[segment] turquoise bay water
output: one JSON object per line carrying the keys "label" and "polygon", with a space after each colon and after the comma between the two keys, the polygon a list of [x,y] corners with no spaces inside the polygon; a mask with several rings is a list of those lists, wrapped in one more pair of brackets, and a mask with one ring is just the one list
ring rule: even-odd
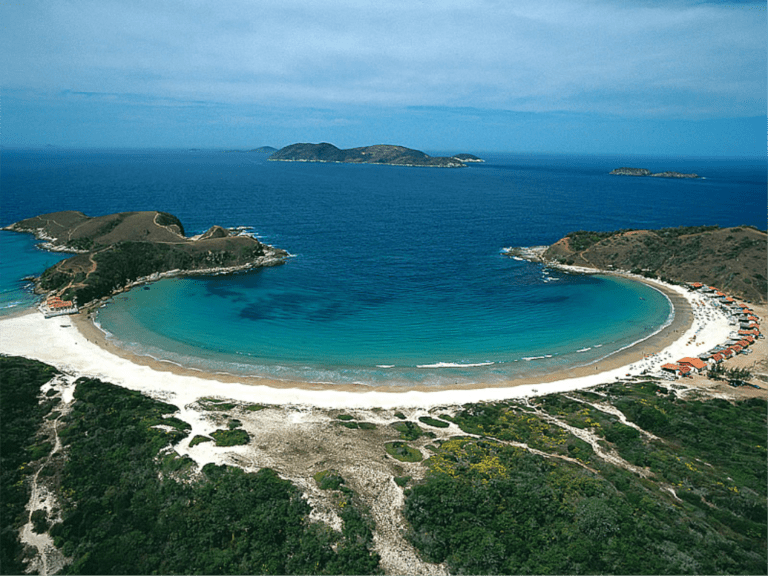
{"label": "turquoise bay water", "polygon": [[99,311],[98,322],[129,350],[204,369],[259,375],[290,380],[401,385],[417,383],[427,385],[483,381],[492,382],[523,375],[539,374],[560,368],[591,363],[654,333],[670,316],[669,302],[661,293],[641,284],[610,277],[570,276],[553,272],[544,275],[540,266],[518,262],[499,256],[499,265],[510,270],[508,293],[492,300],[474,298],[467,294],[436,296],[429,292],[408,294],[362,303],[341,292],[322,293],[282,283],[279,269],[269,269],[234,281],[230,278],[169,280],[120,296]]}
{"label": "turquoise bay water", "polygon": [[[214,225],[249,226],[266,242],[283,248],[295,255],[283,266],[227,277],[170,279],[121,295],[98,312],[98,321],[120,344],[137,352],[206,369],[299,380],[409,385],[500,380],[593,362],[655,332],[669,317],[669,302],[651,287],[614,278],[565,275],[500,255],[504,247],[550,244],[574,229],[607,230],[707,224],[764,226],[765,163],[722,160],[488,155],[486,163],[456,170],[360,165],[270,163],[261,155],[212,152],[137,151],[133,152],[3,151],[1,225],[46,212],[78,209],[92,216],[130,210],[163,210],[179,216],[190,236]],[[36,250],[31,238],[0,232],[2,297],[26,307],[33,299],[18,280],[27,274],[38,274],[60,257]],[[707,179],[682,181],[609,176],[610,169],[625,165],[703,174]]]}

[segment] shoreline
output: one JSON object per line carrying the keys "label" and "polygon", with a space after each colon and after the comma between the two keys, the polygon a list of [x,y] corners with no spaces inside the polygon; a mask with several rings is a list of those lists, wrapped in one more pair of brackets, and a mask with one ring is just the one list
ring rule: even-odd
{"label": "shoreline", "polygon": [[[0,319],[0,352],[33,358],[51,364],[64,371],[98,378],[155,396],[199,398],[205,396],[216,396],[275,405],[291,404],[330,408],[403,407],[433,407],[547,394],[585,388],[618,380],[629,375],[638,377],[645,369],[665,363],[665,358],[695,355],[725,340],[730,329],[726,322],[707,322],[697,317],[698,308],[707,304],[682,288],[621,274],[627,278],[643,282],[665,294],[672,304],[675,318],[655,334],[636,344],[589,365],[557,371],[543,376],[526,377],[490,384],[481,382],[437,387],[370,386],[362,384],[334,384],[273,380],[252,376],[206,372],[171,362],[133,354],[110,343],[103,332],[87,317],[88,309],[76,315],[45,319],[36,312]],[[707,332],[696,342],[702,331]]]}

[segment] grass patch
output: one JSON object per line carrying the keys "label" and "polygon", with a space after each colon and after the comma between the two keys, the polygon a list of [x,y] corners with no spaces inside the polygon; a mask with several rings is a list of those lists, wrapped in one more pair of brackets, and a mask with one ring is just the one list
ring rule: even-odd
{"label": "grass patch", "polygon": [[399,419],[404,420],[406,419],[406,416],[401,412],[399,411],[395,413],[394,416]]}
{"label": "grass patch", "polygon": [[345,483],[343,478],[336,470],[324,470],[314,475],[314,478],[321,490],[338,490]]}
{"label": "grass patch", "polygon": [[202,443],[208,442],[212,442],[213,440],[214,439],[204,436],[200,435],[196,435],[190,442],[189,446],[190,448]]}
{"label": "grass patch", "polygon": [[217,446],[224,447],[248,444],[250,437],[246,431],[241,429],[234,430],[217,430],[211,434],[215,440]]}
{"label": "grass patch", "polygon": [[392,423],[391,426],[400,433],[401,440],[411,441],[421,437],[424,433],[420,427],[415,422],[405,421],[401,422]]}
{"label": "grass patch", "polygon": [[224,411],[232,409],[238,406],[237,404],[214,398],[207,397],[199,399],[199,404],[203,409],[211,411]]}
{"label": "grass patch", "polygon": [[247,411],[254,412],[262,410],[266,408],[266,406],[259,404],[250,404],[243,407],[243,409]]}
{"label": "grass patch", "polygon": [[341,423],[342,426],[352,429],[358,429],[359,427],[358,423],[356,422],[350,422],[346,421]]}
{"label": "grass patch", "polygon": [[411,479],[413,477],[409,476],[396,476],[395,478],[394,476],[394,481],[397,485],[401,487],[405,487]]}
{"label": "grass patch", "polygon": [[447,428],[450,424],[441,420],[436,419],[428,416],[419,417],[419,421],[427,425],[439,428]]}
{"label": "grass patch", "polygon": [[336,418],[343,421],[349,421],[353,420],[353,416],[346,414],[340,414],[342,415],[337,415]]}
{"label": "grass patch", "polygon": [[377,428],[376,424],[367,422],[362,422],[358,423],[360,429],[365,430],[372,430]]}
{"label": "grass patch", "polygon": [[389,455],[398,460],[405,462],[418,462],[422,460],[422,456],[420,452],[404,443],[396,441],[385,444],[385,450]]}

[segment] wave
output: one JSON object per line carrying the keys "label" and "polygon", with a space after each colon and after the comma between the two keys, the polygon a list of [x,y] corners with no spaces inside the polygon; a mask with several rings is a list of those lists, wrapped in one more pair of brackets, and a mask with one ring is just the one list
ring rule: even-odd
{"label": "wave", "polygon": [[376,365],[377,368],[392,368],[396,366],[394,365],[385,365],[381,364],[383,365]]}
{"label": "wave", "polygon": [[[592,347],[588,347],[584,348],[577,350],[577,352],[582,353],[588,351],[592,349]],[[603,345],[598,345],[601,346]],[[596,347],[598,347],[597,345]]]}
{"label": "wave", "polygon": [[451,363],[439,362],[433,364],[417,365],[417,368],[455,368],[478,367],[492,365],[496,362],[472,363]]}
{"label": "wave", "polygon": [[550,354],[542,356],[527,357],[523,357],[522,360],[529,361],[533,360],[550,358],[553,356]]}

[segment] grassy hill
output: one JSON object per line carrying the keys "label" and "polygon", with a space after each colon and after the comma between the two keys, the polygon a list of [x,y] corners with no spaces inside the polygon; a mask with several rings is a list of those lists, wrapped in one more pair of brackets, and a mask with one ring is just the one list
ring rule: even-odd
{"label": "grassy hill", "polygon": [[574,232],[550,246],[544,254],[544,258],[562,263],[608,270],[615,269],[629,270],[678,282],[702,282],[716,287],[738,297],[757,302],[765,302],[768,285],[766,281],[766,263],[768,259],[768,237],[765,232],[749,227],[720,228],[714,227],[685,227],[656,230],[627,230],[612,232]]}
{"label": "grassy hill", "polygon": [[287,253],[264,245],[251,236],[234,235],[222,227],[214,226],[199,237],[187,238],[180,220],[171,214],[153,211],[119,213],[98,217],[89,217],[80,212],[68,211],[42,215],[15,223],[7,228],[14,231],[33,233],[39,238],[47,240],[52,249],[77,252],[73,257],[58,263],[45,271],[38,281],[38,290],[43,292],[56,291],[66,299],[75,298],[80,305],[111,294],[139,278],[175,270],[190,273],[214,270],[229,271],[246,269],[280,261]]}
{"label": "grassy hill", "polygon": [[342,150],[329,143],[312,144],[306,143],[296,143],[288,146],[276,152],[270,156],[269,160],[274,161],[334,162],[345,163],[363,163],[414,166],[447,167],[466,167],[464,163],[455,157],[432,157],[420,151],[400,146],[390,145],[376,145]]}

